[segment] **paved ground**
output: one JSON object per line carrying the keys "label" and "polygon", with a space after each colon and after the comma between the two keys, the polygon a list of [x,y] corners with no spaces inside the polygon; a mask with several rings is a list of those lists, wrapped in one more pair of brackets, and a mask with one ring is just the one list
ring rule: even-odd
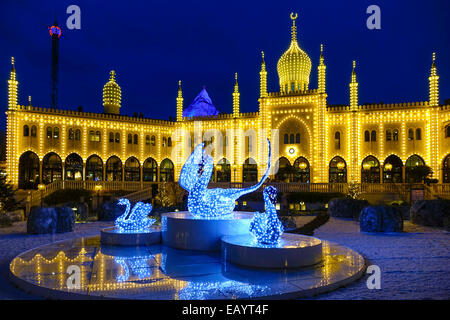
{"label": "paved ground", "polygon": [[[365,257],[369,264],[377,264],[381,269],[381,290],[369,290],[366,286],[366,276],[360,280],[348,286],[329,293],[312,298],[315,299],[450,299],[450,233],[440,229],[416,226],[406,221],[405,226],[405,233],[388,235],[363,234],[359,232],[359,225],[352,220],[338,219],[331,218],[327,223],[316,231],[315,236],[341,244],[357,251]],[[36,299],[20,290],[13,287],[7,278],[9,263],[14,256],[30,248],[60,240],[85,236],[98,235],[101,229],[113,223],[96,222],[95,223],[77,224],[75,232],[66,234],[46,235],[27,235],[25,223],[18,223],[9,228],[0,228],[0,299]],[[298,224],[306,223],[312,217],[299,218]]]}

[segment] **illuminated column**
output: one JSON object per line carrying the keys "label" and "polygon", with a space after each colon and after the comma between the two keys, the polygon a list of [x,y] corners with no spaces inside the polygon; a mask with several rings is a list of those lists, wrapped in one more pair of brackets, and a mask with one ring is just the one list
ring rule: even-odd
{"label": "illuminated column", "polygon": [[183,100],[181,84],[181,79],[179,82],[178,95],[176,99],[177,109],[177,121],[182,121],[183,105]]}
{"label": "illuminated column", "polygon": [[321,43],[321,49],[320,60],[318,68],[318,92],[321,93],[325,93],[326,89],[326,66],[324,63],[323,49],[323,45]]}
{"label": "illuminated column", "polygon": [[440,180],[440,172],[441,172],[440,168],[439,153],[440,155],[439,144],[439,128],[439,77],[437,74],[437,69],[435,63],[436,56],[434,52],[432,58],[432,63],[429,80],[429,98],[430,116],[429,135],[429,149],[431,153],[429,157],[430,161],[430,166],[433,172],[433,177]]}
{"label": "illuminated column", "polygon": [[8,109],[16,109],[18,104],[18,82],[16,79],[16,74],[14,57],[11,57],[11,62],[12,66],[11,68],[10,77],[8,81]]}
{"label": "illuminated column", "polygon": [[110,77],[109,82],[106,83],[103,89],[103,99],[104,113],[115,114],[119,114],[121,105],[121,90],[120,86],[116,83],[115,78],[116,73],[113,69],[110,73]]}
{"label": "illuminated column", "polygon": [[359,161],[360,141],[359,137],[360,133],[359,126],[359,121],[357,112],[358,106],[358,84],[356,78],[356,74],[355,69],[356,65],[356,61],[353,61],[353,68],[351,77],[351,81],[349,85],[350,89],[350,108],[351,112],[350,135],[350,160],[349,158],[350,166],[349,170],[350,176],[348,181],[355,181],[359,182]]}
{"label": "illuminated column", "polygon": [[261,70],[260,73],[260,98],[268,97],[267,96],[267,73],[265,65],[264,54],[264,52],[261,52],[262,56]]}
{"label": "illuminated column", "polygon": [[239,117],[240,111],[240,96],[237,78],[238,76],[236,72],[235,75],[235,83],[233,95],[233,117],[235,118]]}

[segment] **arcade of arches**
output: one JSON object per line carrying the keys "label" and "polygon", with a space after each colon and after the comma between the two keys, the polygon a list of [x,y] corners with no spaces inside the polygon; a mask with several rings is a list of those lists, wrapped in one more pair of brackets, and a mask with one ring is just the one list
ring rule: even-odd
{"label": "arcade of arches", "polygon": [[[123,163],[118,156],[111,156],[105,162],[97,155],[93,154],[84,162],[78,154],[74,153],[67,156],[64,163],[59,155],[53,152],[46,154],[41,161],[35,152],[27,151],[19,159],[19,188],[23,189],[36,188],[40,182],[47,184],[60,179],[80,181],[84,179],[88,181],[123,181],[166,182],[175,181],[174,164],[170,159],[165,159],[158,165],[157,161],[151,157],[146,159],[142,165],[136,157],[130,157]],[[413,175],[414,167],[426,165],[422,157],[416,154],[410,156],[404,163],[397,155],[391,154],[384,160],[383,166],[375,156],[370,155],[363,159],[361,166],[361,183],[413,183],[418,182]],[[271,181],[295,183],[309,183],[311,178],[310,173],[310,162],[304,157],[299,157],[291,163],[286,157],[280,157],[274,165],[279,169]],[[347,183],[347,164],[344,158],[336,156],[329,163],[329,183]],[[212,182],[231,182],[231,162],[224,157],[214,167]],[[249,158],[244,161],[242,168],[243,182],[258,182],[258,167],[254,159]],[[443,183],[450,183],[450,154],[443,159],[442,165]]]}

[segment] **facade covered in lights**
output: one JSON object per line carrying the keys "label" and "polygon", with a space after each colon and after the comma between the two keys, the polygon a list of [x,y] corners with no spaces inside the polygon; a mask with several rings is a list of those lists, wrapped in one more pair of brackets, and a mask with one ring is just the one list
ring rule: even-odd
{"label": "facade covered in lights", "polygon": [[450,105],[439,104],[439,80],[434,53],[429,78],[429,101],[419,102],[360,105],[358,99],[357,67],[354,61],[350,77],[348,105],[328,105],[327,100],[325,59],[322,45],[319,63],[317,67],[318,79],[317,89],[312,89],[309,82],[312,65],[311,59],[298,43],[295,21],[297,16],[292,15],[292,38],[288,49],[281,56],[277,65],[280,88],[279,92],[267,92],[267,72],[263,52],[261,64],[259,110],[249,113],[240,113],[239,90],[237,75],[233,94],[233,114],[218,114],[205,90],[198,98],[199,105],[190,105],[188,112],[184,112],[181,81],[176,102],[176,121],[167,121],[120,115],[121,90],[113,70],[103,90],[103,114],[38,107],[18,104],[18,83],[13,59],[8,85],[9,95],[7,117],[7,173],[13,184],[21,188],[31,188],[42,182],[47,184],[58,180],[166,182],[177,180],[184,161],[192,152],[196,144],[205,141],[213,142],[214,173],[211,179],[216,182],[255,182],[262,178],[268,162],[266,137],[272,141],[272,159],[275,169],[271,176],[271,180],[299,183],[344,183],[352,181],[367,183],[394,183],[415,182],[410,172],[414,167],[424,165],[431,167],[434,179],[441,183],[450,183]]}

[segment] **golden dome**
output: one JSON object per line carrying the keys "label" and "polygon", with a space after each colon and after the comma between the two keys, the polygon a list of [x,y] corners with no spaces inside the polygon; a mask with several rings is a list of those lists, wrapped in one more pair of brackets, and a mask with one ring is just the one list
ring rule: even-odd
{"label": "golden dome", "polygon": [[283,54],[277,63],[277,67],[280,83],[280,90],[286,93],[294,91],[300,91],[307,90],[308,88],[311,69],[311,60],[307,54],[300,48],[297,41],[295,21],[299,15],[291,13],[290,16],[293,22],[291,43],[288,49]]}
{"label": "golden dome", "polygon": [[115,72],[113,69],[110,73],[110,79],[105,85],[103,89],[103,100],[104,112],[107,113],[118,114],[121,106],[121,89],[119,85],[115,81]]}

